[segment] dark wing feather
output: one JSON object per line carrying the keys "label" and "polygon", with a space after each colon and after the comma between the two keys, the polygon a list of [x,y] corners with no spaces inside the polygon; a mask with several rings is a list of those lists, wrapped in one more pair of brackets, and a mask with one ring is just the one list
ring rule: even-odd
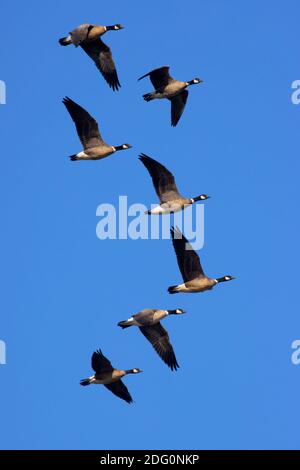
{"label": "dark wing feather", "polygon": [[80,44],[83,50],[90,56],[108,84],[113,90],[113,91],[117,91],[121,85],[120,84],[117,73],[114,61],[112,57],[111,49],[100,39],[96,39],[98,40],[88,42],[84,42]]}
{"label": "dark wing feather", "polygon": [[98,350],[93,353],[91,362],[92,368],[96,373],[97,374],[98,374],[105,371],[109,371],[113,370],[113,367],[110,361],[103,355],[101,350]]}
{"label": "dark wing feather", "polygon": [[169,340],[169,336],[166,330],[162,327],[161,323],[157,323],[152,326],[148,326],[138,327],[143,334],[150,342],[158,354],[161,358],[171,369],[176,371],[178,367],[179,368],[173,348]]}
{"label": "dark wing feather", "polygon": [[171,232],[173,244],[177,259],[178,265],[182,275],[184,282],[190,281],[198,277],[203,277],[204,273],[201,265],[199,257],[195,251],[192,248],[190,244],[184,236],[179,230],[172,227]]}
{"label": "dark wing feather", "polygon": [[154,88],[157,90],[158,89],[163,88],[170,83],[173,79],[170,75],[169,72],[169,66],[163,66],[148,73],[139,78],[138,80],[140,80],[148,76],[149,76]]}
{"label": "dark wing feather", "polygon": [[98,124],[96,120],[83,108],[75,102],[66,96],[63,100],[63,103],[66,107],[71,117],[75,124],[78,135],[83,146],[86,149],[91,148],[103,144],[103,140],[99,131]]}
{"label": "dark wing feather", "polygon": [[185,90],[171,99],[171,124],[174,128],[175,127],[179,121],[183,112],[188,98],[188,94],[189,94],[188,90]]}
{"label": "dark wing feather", "polygon": [[132,398],[127,388],[124,383],[120,380],[117,381],[110,384],[105,384],[105,387],[118,397],[124,400],[129,404],[133,402]]}
{"label": "dark wing feather", "polygon": [[145,154],[141,154],[139,158],[144,165],[147,169],[152,179],[154,187],[159,198],[162,203],[176,199],[181,196],[178,191],[173,174],[165,167],[161,164],[155,160]]}

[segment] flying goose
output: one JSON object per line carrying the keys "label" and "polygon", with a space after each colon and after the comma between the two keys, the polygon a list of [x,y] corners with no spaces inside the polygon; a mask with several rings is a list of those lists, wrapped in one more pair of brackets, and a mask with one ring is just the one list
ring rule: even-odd
{"label": "flying goose", "polygon": [[198,78],[185,82],[177,80],[171,77],[169,73],[169,66],[163,66],[148,73],[139,78],[138,81],[148,76],[149,76],[155,90],[156,91],[143,95],[144,100],[148,102],[154,99],[161,99],[166,98],[171,101],[171,125],[175,128],[184,110],[189,93],[187,89],[188,86],[200,83],[204,81]]}
{"label": "flying goose", "polygon": [[80,385],[85,386],[92,384],[102,384],[115,395],[124,400],[128,403],[132,403],[132,398],[127,388],[122,381],[121,378],[129,374],[135,374],[143,372],[140,369],[136,368],[128,370],[119,370],[114,368],[109,360],[103,355],[101,350],[98,350],[93,353],[91,361],[92,370],[96,371],[94,375],[86,379],[80,380]]}
{"label": "flying goose", "polygon": [[209,196],[205,194],[192,198],[184,198],[178,191],[173,174],[165,167],[157,161],[143,153],[138,157],[147,169],[152,179],[155,189],[160,201],[160,205],[151,210],[149,210],[145,213],[154,215],[159,214],[173,213],[184,209],[188,206],[198,201],[208,200]]}
{"label": "flying goose", "polygon": [[177,259],[178,265],[182,275],[184,283],[176,286],[169,286],[168,291],[171,295],[179,292],[186,293],[192,293],[203,292],[207,290],[211,290],[218,283],[229,281],[235,279],[234,277],[229,275],[217,279],[210,278],[205,275],[201,265],[199,257],[179,229],[172,227],[171,232],[172,239]]}
{"label": "flying goose", "polygon": [[176,371],[179,366],[172,346],[170,342],[168,334],[159,321],[169,315],[174,314],[176,315],[185,313],[185,311],[181,309],[171,310],[149,309],[144,309],[127,320],[119,322],[118,325],[124,329],[133,326],[138,326],[143,335],[148,339],[158,354],[162,359],[171,369]]}
{"label": "flying goose", "polygon": [[130,144],[125,144],[117,146],[111,146],[104,142],[100,133],[99,130],[97,121],[83,108],[75,102],[66,96],[63,101],[63,103],[66,107],[71,117],[75,124],[77,131],[77,133],[83,146],[84,150],[76,154],[70,156],[71,161],[80,160],[98,160],[107,157],[117,151],[128,149],[132,147]]}
{"label": "flying goose", "polygon": [[59,43],[63,46],[73,44],[77,47],[80,46],[94,62],[96,66],[99,70],[110,87],[115,91],[121,86],[118,77],[114,61],[112,56],[111,49],[99,38],[108,31],[114,30],[112,31],[123,29],[123,25],[117,24],[110,26],[101,26],[89,24],[82,24],[69,33],[69,36],[59,39]]}

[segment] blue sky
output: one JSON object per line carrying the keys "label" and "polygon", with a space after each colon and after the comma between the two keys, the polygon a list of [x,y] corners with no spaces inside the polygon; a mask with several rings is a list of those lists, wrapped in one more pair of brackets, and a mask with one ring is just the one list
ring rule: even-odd
{"label": "blue sky", "polygon": [[[291,365],[291,343],[300,337],[299,306],[299,107],[291,103],[291,83],[299,77],[299,2],[201,0],[184,6],[177,0],[171,3],[153,0],[149,6],[117,0],[106,7],[97,1],[10,2],[3,0],[1,11],[1,76],[7,86],[7,104],[0,107],[2,137],[1,142],[1,311],[0,338],[7,344],[7,365],[0,367],[1,406],[0,447],[4,449],[196,449],[299,448],[299,414],[298,397],[300,366]],[[142,151],[163,162],[174,172],[182,193],[192,196],[205,192],[213,197],[205,203],[205,244],[200,257],[208,276],[235,275],[238,279],[205,294],[169,296],[167,287],[181,280],[170,240],[99,240],[96,236],[96,208],[101,202],[116,204],[120,195],[127,195],[129,203],[152,203],[156,201],[151,181],[137,157]],[[111,24],[121,22],[127,29],[106,34],[105,41],[112,47],[122,85],[120,93],[112,93],[88,57],[80,49],[59,47],[57,40],[80,23]],[[116,323],[145,307],[184,308],[188,314],[165,320],[181,367],[175,374],[168,370],[137,330],[120,331]],[[133,149],[99,162],[70,162],[67,156],[81,149],[74,127],[60,100],[67,95],[84,106],[97,118],[106,141],[113,144],[132,143]],[[149,81],[137,82],[139,75],[168,63],[174,76],[186,81],[199,75],[205,82],[192,90],[184,116],[175,130],[169,124],[169,104],[163,102],[145,103],[140,96],[151,89]],[[101,387],[80,388],[78,380],[90,374],[90,355],[98,346],[120,368],[140,367],[145,373],[125,378],[135,402],[131,407]]]}

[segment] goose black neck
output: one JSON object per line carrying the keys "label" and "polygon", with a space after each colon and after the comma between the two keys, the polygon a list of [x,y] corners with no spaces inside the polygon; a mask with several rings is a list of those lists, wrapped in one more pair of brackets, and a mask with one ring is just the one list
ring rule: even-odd
{"label": "goose black neck", "polygon": [[175,310],[168,310],[168,314],[177,314],[177,311]]}
{"label": "goose black neck", "polygon": [[225,276],[221,277],[216,279],[218,283],[225,282],[228,280]]}
{"label": "goose black neck", "polygon": [[120,146],[115,146],[115,150],[118,151],[124,150],[126,149],[122,146],[124,145],[118,145]]}
{"label": "goose black neck", "polygon": [[191,80],[187,82],[188,86],[195,85],[197,82],[196,83],[194,78],[193,80]]}
{"label": "goose black neck", "polygon": [[134,374],[134,370],[132,369],[128,370],[125,370],[125,374],[127,375],[128,374]]}
{"label": "goose black neck", "polygon": [[202,195],[198,195],[200,196],[197,196],[193,198],[192,197],[192,202],[195,202],[203,200]]}
{"label": "goose black neck", "polygon": [[123,29],[123,26],[120,24],[114,24],[116,25],[106,26],[106,31],[112,30],[116,30]]}

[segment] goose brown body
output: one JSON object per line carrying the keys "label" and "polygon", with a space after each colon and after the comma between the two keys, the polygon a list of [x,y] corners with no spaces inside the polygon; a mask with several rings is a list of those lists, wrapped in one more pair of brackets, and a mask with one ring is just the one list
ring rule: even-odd
{"label": "goose brown body", "polygon": [[91,365],[96,374],[86,379],[81,380],[80,383],[83,386],[94,384],[99,384],[103,385],[108,389],[114,394],[128,403],[132,403],[132,398],[127,388],[123,382],[122,382],[121,378],[129,374],[136,374],[142,372],[140,369],[136,368],[127,370],[123,370],[115,369],[112,365],[110,361],[104,356],[101,350],[98,350],[93,353],[91,361]]}
{"label": "goose brown body", "polygon": [[96,373],[93,378],[91,383],[100,384],[109,384],[115,382],[119,380],[126,375],[126,371],[122,370],[115,369],[111,371],[105,371],[100,373]]}
{"label": "goose brown body", "polygon": [[119,322],[118,325],[124,329],[133,326],[138,326],[141,332],[152,345],[155,350],[161,358],[172,370],[176,370],[179,366],[172,346],[169,337],[168,333],[159,321],[170,315],[176,315],[185,313],[185,311],[181,309],[172,310],[152,309],[144,309],[131,317],[127,320]]}
{"label": "goose brown body", "polygon": [[90,42],[95,40],[103,35],[108,31],[106,26],[98,25],[87,24],[83,24],[75,28],[69,33],[71,38],[71,43],[77,47],[83,43],[84,42]]}
{"label": "goose brown body", "polygon": [[210,198],[206,194],[202,194],[194,198],[186,198],[180,194],[177,188],[173,174],[164,166],[160,163],[152,158],[142,153],[139,157],[140,160],[147,169],[152,179],[154,187],[160,201],[160,205],[146,212],[149,214],[154,215],[159,214],[174,213],[184,209],[194,203],[200,200],[202,201]]}
{"label": "goose brown body", "polygon": [[108,145],[103,139],[100,133],[97,121],[82,107],[68,97],[63,99],[63,103],[66,107],[76,127],[77,133],[83,146],[83,151],[70,156],[70,160],[98,160],[107,157],[116,151],[125,150],[131,148],[131,144],[124,144],[117,146]]}
{"label": "goose brown body", "polygon": [[182,275],[184,283],[169,287],[167,291],[171,294],[180,293],[195,293],[204,292],[211,289],[219,283],[229,281],[235,279],[234,277],[229,275],[214,279],[206,276],[201,265],[200,259],[196,252],[193,249],[188,241],[180,231],[179,229],[172,227],[171,232],[172,240],[177,259],[178,265]]}
{"label": "goose brown body", "polygon": [[72,44],[76,47],[80,46],[93,61],[105,80],[113,91],[117,91],[121,87],[111,49],[103,42],[101,38],[107,31],[124,29],[122,25],[118,24],[111,26],[107,26],[88,24],[87,23],[79,26],[71,31],[67,37],[59,39],[59,43],[63,46],[67,46]]}
{"label": "goose brown body", "polygon": [[201,83],[202,79],[196,78],[186,82],[175,79],[169,74],[169,66],[164,66],[159,68],[155,69],[139,78],[139,80],[149,76],[150,79],[155,91],[143,95],[144,100],[148,102],[157,99],[167,99],[171,101],[171,124],[174,128],[179,121],[185,108],[189,93],[187,89],[189,86]]}

